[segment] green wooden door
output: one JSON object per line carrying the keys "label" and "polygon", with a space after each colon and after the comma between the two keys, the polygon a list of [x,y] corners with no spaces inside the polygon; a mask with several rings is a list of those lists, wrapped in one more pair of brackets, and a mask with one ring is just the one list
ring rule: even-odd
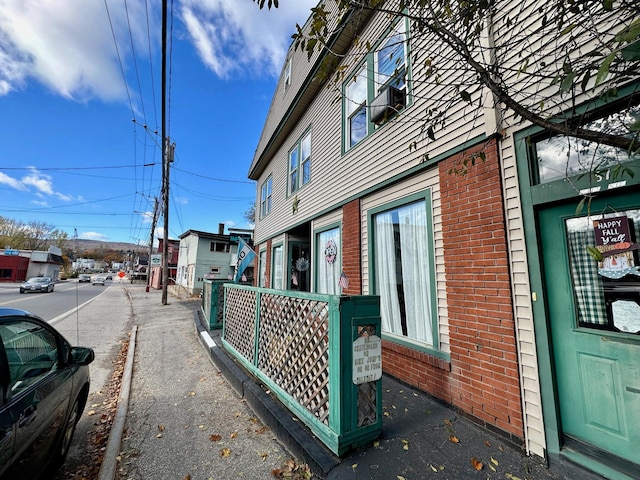
{"label": "green wooden door", "polygon": [[[591,218],[585,213],[575,215],[575,203],[541,210],[538,214],[547,307],[550,326],[558,404],[564,446],[578,450],[615,465],[623,471],[636,472],[640,470],[640,277],[637,242],[640,238],[640,195],[630,194],[606,202],[596,201],[591,206]],[[587,247],[597,245],[606,255],[600,262],[589,254]]]}

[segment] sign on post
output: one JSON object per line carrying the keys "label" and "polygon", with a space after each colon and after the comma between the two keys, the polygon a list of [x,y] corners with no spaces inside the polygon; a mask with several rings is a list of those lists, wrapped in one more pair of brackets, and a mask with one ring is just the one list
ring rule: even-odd
{"label": "sign on post", "polygon": [[352,379],[353,383],[357,385],[378,380],[382,377],[382,356],[381,339],[375,335],[363,336],[356,339],[353,344],[353,358]]}

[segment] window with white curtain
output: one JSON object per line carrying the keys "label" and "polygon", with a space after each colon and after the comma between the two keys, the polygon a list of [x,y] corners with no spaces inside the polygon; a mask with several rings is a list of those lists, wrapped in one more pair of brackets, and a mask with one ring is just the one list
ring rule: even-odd
{"label": "window with white curtain", "polygon": [[382,332],[434,347],[434,320],[432,310],[434,294],[430,248],[430,227],[428,223],[427,202],[423,199],[419,201],[383,211],[372,216],[374,245],[373,260],[376,294],[380,296]]}
{"label": "window with white curtain", "polygon": [[279,245],[272,249],[272,281],[271,288],[278,289],[284,289],[283,278],[283,246]]}
{"label": "window with white curtain", "polygon": [[341,271],[340,250],[340,228],[334,228],[317,234],[317,244],[316,251],[318,256],[317,263],[318,267],[317,276],[317,284],[316,289],[317,293],[332,294],[341,294],[341,289],[338,283],[340,278]]}

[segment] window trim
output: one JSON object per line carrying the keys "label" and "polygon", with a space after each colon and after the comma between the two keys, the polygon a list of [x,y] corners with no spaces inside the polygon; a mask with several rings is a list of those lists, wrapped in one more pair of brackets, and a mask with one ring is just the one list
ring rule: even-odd
{"label": "window trim", "polygon": [[[410,47],[408,39],[408,27],[406,19],[399,19],[388,27],[365,57],[363,61],[354,68],[348,78],[342,85],[342,96],[343,100],[342,111],[342,148],[343,154],[354,148],[401,112],[391,115],[387,121],[378,125],[371,121],[369,108],[374,99],[388,86],[394,83],[395,76],[390,77],[384,84],[378,86],[378,64],[377,55],[382,49],[389,37],[398,34],[404,34],[405,40],[403,45],[404,65],[403,85],[401,89],[404,93],[405,101],[403,111],[411,104],[411,82]],[[366,116],[364,136],[354,143],[351,143],[351,121],[359,109],[349,112],[349,103],[347,89],[354,83],[354,79],[358,77],[363,71],[366,76],[366,92],[364,105]],[[403,27],[398,28],[399,24]]]}
{"label": "window trim", "polygon": [[374,217],[378,214],[406,205],[423,202],[426,214],[427,230],[427,239],[429,266],[428,279],[430,290],[430,314],[432,319],[431,330],[434,345],[429,345],[411,338],[384,332],[380,332],[383,339],[447,360],[449,359],[449,354],[441,349],[440,332],[440,318],[438,314],[438,301],[434,234],[433,215],[433,207],[431,197],[431,187],[420,192],[379,205],[367,211],[367,224],[369,253],[368,258],[368,267],[370,274],[369,286],[370,294],[377,295],[376,286],[375,253],[375,236],[376,230]]}
{"label": "window trim", "polygon": [[266,180],[262,183],[260,191],[260,205],[259,218],[264,218],[271,213],[272,209],[273,187],[273,179],[272,175],[269,175]]}
{"label": "window trim", "polygon": [[[312,133],[311,128],[308,128],[297,140],[293,146],[289,151],[287,157],[288,175],[287,185],[288,183],[288,195],[292,195],[296,193],[306,185],[311,182],[311,168],[313,155],[312,152]],[[309,137],[309,155],[304,160],[302,157],[302,143]],[[304,173],[303,164],[309,164],[309,174],[306,183],[304,180]],[[294,153],[296,156],[296,165],[295,169],[292,169],[291,160]],[[292,177],[295,173],[295,187],[294,189]]]}

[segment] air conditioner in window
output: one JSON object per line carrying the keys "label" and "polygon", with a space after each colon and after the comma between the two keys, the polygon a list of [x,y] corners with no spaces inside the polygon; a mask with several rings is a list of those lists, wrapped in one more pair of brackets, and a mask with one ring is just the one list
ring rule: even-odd
{"label": "air conditioner in window", "polygon": [[391,86],[386,86],[381,92],[370,104],[370,115],[371,121],[378,124],[393,116],[398,111],[405,106],[405,93],[403,91]]}

